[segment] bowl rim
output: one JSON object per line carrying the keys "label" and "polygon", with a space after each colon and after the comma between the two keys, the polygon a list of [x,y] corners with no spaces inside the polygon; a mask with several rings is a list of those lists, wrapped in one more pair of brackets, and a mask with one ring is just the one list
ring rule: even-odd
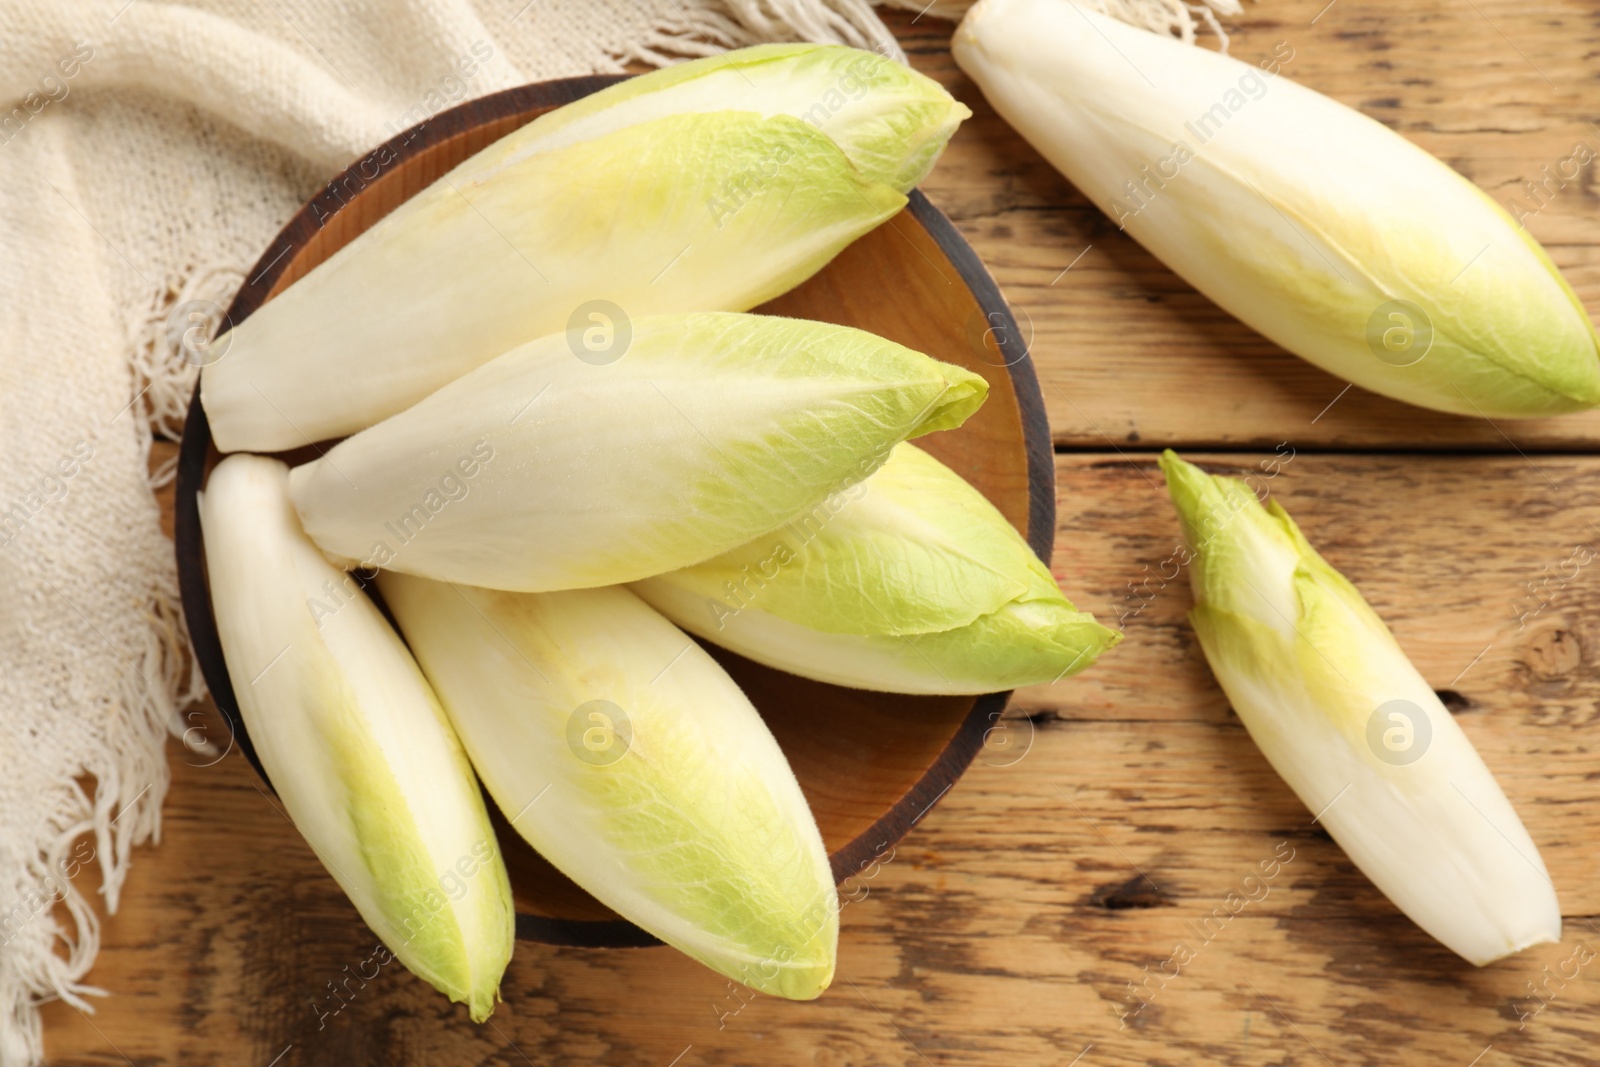
{"label": "bowl rim", "polygon": [[[217,330],[233,327],[260,307],[297,252],[348,202],[333,192],[354,181],[360,187],[380,176],[364,172],[379,158],[381,171],[494,120],[573,102],[634,75],[589,75],[526,84],[467,101],[424,120],[371,150],[331,179],[273,238],[238,290]],[[937,244],[975,300],[996,339],[1018,408],[1024,442],[1029,500],[1026,540],[1047,567],[1052,560],[1056,512],[1053,445],[1042,394],[1028,346],[995,281],[953,223],[916,188],[908,194],[907,210]],[[184,616],[195,658],[229,734],[268,789],[272,789],[239,714],[210,603],[197,503],[213,439],[197,382],[186,417],[176,473],[174,509],[174,547]],[[867,828],[829,857],[836,883],[864,870],[909,832],[962,776],[1003,714],[1012,692],[980,695],[936,759],[906,793]],[[516,938],[559,946],[596,947],[647,947],[663,943],[628,920],[561,919],[517,912]]]}

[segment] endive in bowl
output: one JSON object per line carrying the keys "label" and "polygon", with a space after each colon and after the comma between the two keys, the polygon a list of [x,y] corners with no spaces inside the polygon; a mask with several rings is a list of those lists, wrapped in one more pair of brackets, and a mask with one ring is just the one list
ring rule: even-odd
{"label": "endive in bowl", "polygon": [[[893,225],[868,232],[797,288],[754,310],[857,327],[978,374],[990,385],[987,401],[959,429],[920,436],[916,443],[966,479],[991,502],[1042,559],[1049,560],[1054,526],[1054,484],[1049,435],[1033,369],[1006,304],[974,254],[943,215],[913,188]],[[920,820],[984,748],[1005,707],[1005,694],[924,696],[873,693],[794,677],[716,648],[710,651],[759,710],[795,773],[816,818],[836,878],[843,878],[887,854],[894,842]],[[518,88],[446,111],[391,142],[393,159],[375,179],[353,170],[295,218],[265,253],[227,315],[235,327],[422,185],[464,160],[471,151],[536,116],[622,79],[591,77]],[[490,805],[511,883],[519,938],[564,944],[638,946],[658,942],[583,891],[530,849]],[[192,405],[180,460],[176,541],[186,614],[197,654],[220,709],[239,725],[225,663],[212,619],[194,497],[218,458],[202,403]],[[316,460],[319,451],[304,447],[287,455],[294,463]],[[253,759],[248,733],[239,729],[239,746]],[[987,761],[1016,758],[991,747]]]}

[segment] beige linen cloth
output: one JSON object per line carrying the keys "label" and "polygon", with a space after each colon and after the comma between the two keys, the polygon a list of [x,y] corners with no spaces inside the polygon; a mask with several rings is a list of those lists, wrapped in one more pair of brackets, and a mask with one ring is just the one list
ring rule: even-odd
{"label": "beige linen cloth", "polygon": [[[763,40],[812,39],[901,53],[865,0],[195,0],[0,0],[0,509],[0,1067],[35,1064],[42,1056],[37,1004],[58,997],[87,1012],[85,977],[98,950],[98,919],[89,895],[96,886],[113,912],[134,845],[158,839],[169,754],[200,764],[220,757],[190,707],[201,686],[186,657],[172,555],[152,492],[172,475],[148,465],[152,434],[176,439],[210,326],[276,231],[342,167],[413,122],[470,97],[528,81],[656,63]],[[1103,0],[1112,14],[1192,41],[1196,20],[1238,11],[1233,0],[1193,9],[1177,0]],[[965,2],[897,0],[928,18],[960,15]]]}

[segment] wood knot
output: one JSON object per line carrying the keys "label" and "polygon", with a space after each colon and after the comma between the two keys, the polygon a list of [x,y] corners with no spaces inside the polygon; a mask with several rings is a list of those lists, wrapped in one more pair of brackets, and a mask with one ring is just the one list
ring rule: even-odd
{"label": "wood knot", "polygon": [[1562,677],[1576,669],[1582,662],[1581,645],[1576,635],[1570,631],[1557,628],[1539,630],[1528,640],[1524,660],[1528,667],[1540,678],[1551,679]]}
{"label": "wood knot", "polygon": [[1138,875],[1126,881],[1098,887],[1091,895],[1090,904],[1109,910],[1118,910],[1152,908],[1171,904],[1168,899],[1145,875]]}

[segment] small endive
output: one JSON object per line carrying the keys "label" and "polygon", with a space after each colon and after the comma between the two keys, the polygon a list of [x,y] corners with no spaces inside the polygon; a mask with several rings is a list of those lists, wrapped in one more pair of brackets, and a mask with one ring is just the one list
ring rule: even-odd
{"label": "small endive", "polygon": [[486,787],[517,831],[548,860],[616,912],[716,971],[756,989],[792,999],[813,999],[827,987],[834,972],[838,905],[827,854],[800,787],[775,739],[739,687],[696,643],[624,588],[534,594],[500,592],[382,572],[380,589],[449,714]]}
{"label": "small endive", "polygon": [[1207,297],[1272,340],[1318,366],[1369,390],[1425,407],[1494,419],[1568,412],[1600,404],[1600,341],[1584,308],[1543,249],[1488,196],[1449,167],[1379,123],[1276,73],[1293,51],[1254,66],[1127,25],[1065,0],[984,0],[969,11],[954,40],[954,56],[1004,118],[1121,227]]}
{"label": "small endive", "polygon": [[301,531],[287,496],[287,467],[273,459],[238,454],[225,459],[211,474],[199,502],[215,619],[238,705],[259,759],[290,818],[373,931],[408,969],[456,1001],[466,1002],[474,1022],[490,1016],[512,948],[514,919],[508,877],[479,787],[433,691],[395,631],[349,577],[329,564]]}
{"label": "small endive", "polygon": [[1189,616],[1212,669],[1259,749],[1361,871],[1423,930],[1477,966],[1536,944],[1560,940],[1561,918],[1556,895],[1537,848],[1476,749],[1358,591],[1315,551],[1276,500],[1264,508],[1250,488],[1236,479],[1207,475],[1168,450],[1160,461],[1193,558],[1189,568],[1196,603]]}
{"label": "small endive", "polygon": [[870,690],[933,694],[981,694],[1052,681],[1084,669],[1121,637],[1067,601],[1044,564],[1000,512],[960,476],[916,446],[902,442],[873,476],[824,500],[790,524],[704,563],[638,582],[634,590],[670,619],[700,637],[770,666],[826,682]]}
{"label": "small endive", "polygon": [[749,309],[801,283],[853,240],[902,209],[906,192],[927,170],[967,111],[933,81],[883,57],[840,47],[776,46],[699,61],[637,78],[541,117],[457,166],[255,312],[213,346],[225,355],[202,371],[202,398],[220,450],[278,451],[350,434],[408,407],[454,378],[524,342],[566,329],[581,357],[604,361],[624,346],[630,319],[664,312]]}
{"label": "small endive", "polygon": [[291,475],[293,497],[309,535],[332,556],[428,577],[520,592],[590,587],[631,581],[708,559],[796,518],[829,494],[869,476],[901,439],[959,425],[985,398],[984,379],[860,330],[816,322],[736,313],[699,313],[638,320],[626,355],[604,366],[575,358],[560,334],[515,349],[451,383],[410,409],[348,439]]}

